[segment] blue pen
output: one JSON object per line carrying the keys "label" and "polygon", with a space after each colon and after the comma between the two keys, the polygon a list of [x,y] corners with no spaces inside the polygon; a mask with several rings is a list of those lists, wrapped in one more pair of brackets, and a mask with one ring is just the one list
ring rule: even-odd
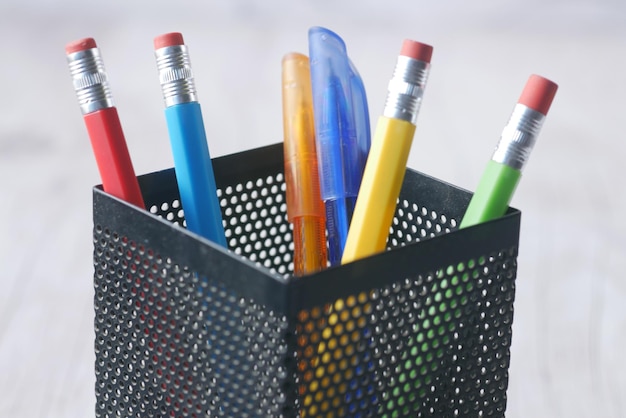
{"label": "blue pen", "polygon": [[337,34],[325,28],[314,27],[309,30],[309,50],[316,133],[316,145],[319,163],[321,196],[325,204],[329,251],[329,260],[332,266],[339,264],[346,243],[347,235],[370,145],[370,136],[369,115],[365,91],[361,78],[347,55],[345,43]]}
{"label": "blue pen", "polygon": [[180,33],[168,33],[155,38],[154,43],[159,76],[166,107],[165,113],[173,156],[178,187],[187,225],[187,229],[227,248],[227,246],[215,181],[200,105],[197,100],[197,96],[187,48]]}

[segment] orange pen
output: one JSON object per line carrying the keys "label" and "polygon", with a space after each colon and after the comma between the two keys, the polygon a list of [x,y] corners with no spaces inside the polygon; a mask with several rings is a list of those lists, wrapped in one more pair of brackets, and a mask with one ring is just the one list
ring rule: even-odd
{"label": "orange pen", "polygon": [[284,56],[282,63],[282,90],[284,145],[284,155],[286,190],[287,210],[288,221],[293,224],[294,260],[294,276],[316,272],[327,266],[327,255],[325,235],[325,214],[320,192],[313,112],[313,106],[309,59],[304,54],[291,53]]}

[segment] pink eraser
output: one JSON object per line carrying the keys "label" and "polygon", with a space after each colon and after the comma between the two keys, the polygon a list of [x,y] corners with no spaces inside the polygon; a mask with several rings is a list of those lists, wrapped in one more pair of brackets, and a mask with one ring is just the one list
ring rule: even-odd
{"label": "pink eraser", "polygon": [[433,51],[433,47],[429,45],[415,41],[407,39],[405,39],[403,43],[400,55],[406,56],[417,60],[426,62],[430,63]]}
{"label": "pink eraser", "polygon": [[84,38],[71,42],[66,45],[65,50],[67,55],[78,52],[90,49],[96,48],[97,44],[93,38]]}
{"label": "pink eraser", "polygon": [[519,99],[517,102],[545,115],[547,114],[558,88],[557,84],[543,77],[532,74],[529,78]]}
{"label": "pink eraser", "polygon": [[171,32],[173,33],[168,33],[158,36],[154,38],[154,46],[155,50],[166,47],[184,45],[184,42],[182,34],[178,32]]}

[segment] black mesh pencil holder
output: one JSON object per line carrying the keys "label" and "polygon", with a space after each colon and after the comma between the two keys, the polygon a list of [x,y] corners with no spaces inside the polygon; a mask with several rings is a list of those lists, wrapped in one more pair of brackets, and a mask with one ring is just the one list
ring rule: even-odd
{"label": "black mesh pencil holder", "polygon": [[281,143],[213,160],[229,245],[229,252],[186,230],[173,169],[141,176],[140,183],[149,211],[139,210],[94,188],[95,339],[97,417],[501,417],[505,414],[520,218],[520,212],[512,209],[500,219],[460,231],[456,228],[471,196],[468,192],[408,169],[388,241],[391,251],[301,278],[292,278],[292,236],[286,217]]}

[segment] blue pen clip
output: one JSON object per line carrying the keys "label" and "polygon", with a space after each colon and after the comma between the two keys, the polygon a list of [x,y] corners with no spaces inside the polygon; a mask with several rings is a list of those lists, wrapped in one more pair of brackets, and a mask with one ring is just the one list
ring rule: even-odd
{"label": "blue pen clip", "polygon": [[350,59],[350,74],[353,108],[353,113],[355,121],[357,144],[358,148],[360,173],[359,174],[359,187],[370,148],[371,144],[371,135],[368,105],[364,84],[355,66]]}
{"label": "blue pen clip", "polygon": [[358,71],[348,57],[344,41],[335,33],[325,28],[314,27],[309,30],[309,51],[316,134],[316,142],[320,175],[321,198],[325,202],[329,248],[329,260],[332,265],[339,264],[347,238],[348,229],[354,208],[370,146],[370,129],[368,108],[364,86]]}

